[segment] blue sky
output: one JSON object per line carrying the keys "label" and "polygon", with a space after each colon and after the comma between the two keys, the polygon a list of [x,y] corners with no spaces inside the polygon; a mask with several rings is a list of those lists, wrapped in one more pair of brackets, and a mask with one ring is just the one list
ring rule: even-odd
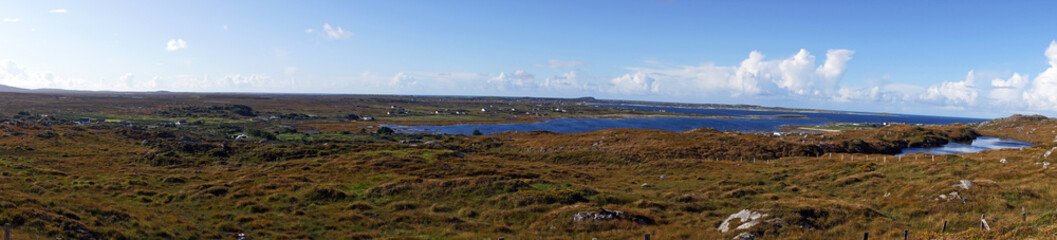
{"label": "blue sky", "polygon": [[26,88],[144,91],[340,93],[581,97],[705,103],[744,103],[771,106],[904,113],[994,117],[1018,113],[1057,115],[1057,29],[1052,13],[1057,2],[920,1],[890,2],[830,1],[288,1],[0,1],[0,84]]}

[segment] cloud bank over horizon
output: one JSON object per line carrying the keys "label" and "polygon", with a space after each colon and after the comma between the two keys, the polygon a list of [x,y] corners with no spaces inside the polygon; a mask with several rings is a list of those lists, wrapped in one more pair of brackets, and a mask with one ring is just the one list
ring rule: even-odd
{"label": "cloud bank over horizon", "polygon": [[[1057,112],[1057,41],[1051,41],[1044,53],[1049,67],[1032,79],[1028,74],[1014,73],[1008,78],[994,78],[989,83],[977,81],[978,75],[971,69],[963,79],[925,86],[889,83],[883,79],[872,81],[865,87],[852,87],[842,79],[856,51],[848,49],[829,49],[821,60],[804,48],[786,58],[770,59],[760,51],[753,51],[737,65],[726,66],[709,63],[694,65],[669,65],[646,67],[625,67],[627,73],[612,77],[592,75],[582,68],[590,64],[568,60],[551,60],[531,66],[539,70],[548,69],[564,71],[552,76],[540,76],[524,69],[496,73],[404,71],[389,75],[366,72],[339,80],[325,86],[301,86],[292,78],[298,68],[284,67],[285,76],[231,73],[214,76],[207,74],[186,74],[143,78],[127,73],[113,78],[89,79],[56,75],[51,73],[29,69],[10,60],[0,60],[0,84],[30,89],[47,88],[86,90],[222,92],[272,92],[467,95],[569,97],[592,96],[615,99],[677,101],[707,103],[722,101],[734,103],[763,99],[793,103],[782,107],[796,107],[802,103],[852,104],[857,105],[881,104],[916,108],[961,111],[972,108],[1001,113],[1036,111],[1052,115]],[[165,50],[172,51],[187,48],[183,39],[171,39]],[[340,39],[348,35],[330,32],[342,29],[326,28],[329,39]]]}

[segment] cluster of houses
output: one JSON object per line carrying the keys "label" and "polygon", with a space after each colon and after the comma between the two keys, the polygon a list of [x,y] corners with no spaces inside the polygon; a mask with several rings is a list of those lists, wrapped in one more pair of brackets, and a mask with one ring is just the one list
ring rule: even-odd
{"label": "cluster of houses", "polygon": [[179,120],[177,121],[167,121],[163,123],[163,125],[174,126],[182,126],[189,125],[187,121],[183,120]]}
{"label": "cluster of houses", "polygon": [[73,123],[79,125],[83,125],[93,123],[101,123],[106,121],[106,119],[102,118],[95,119],[95,120],[87,118],[81,118],[74,121],[73,122]]}
{"label": "cluster of houses", "polygon": [[[482,107],[481,112],[514,112],[516,113],[520,111],[516,108],[496,108],[495,110],[487,108],[483,108]],[[523,112],[527,115],[538,116],[543,116],[547,115],[539,112],[544,109],[536,108],[531,111],[527,111]],[[558,108],[554,108],[553,111],[555,112],[559,112],[563,113],[568,112],[564,109]]]}
{"label": "cluster of houses", "polygon": [[409,114],[409,110],[408,112],[406,109],[405,109],[394,105],[390,106],[390,111],[387,112],[387,115],[404,115]]}
{"label": "cluster of houses", "polygon": [[[433,114],[438,115],[444,114],[448,114],[450,112],[447,110],[437,110],[433,112]],[[466,113],[467,112],[459,111],[454,111],[456,112],[451,112],[451,114],[458,115],[465,115]]]}
{"label": "cluster of houses", "polygon": [[[498,111],[502,112],[503,111],[518,112],[518,109],[516,108],[508,108],[510,109],[502,108],[498,108]],[[484,112],[488,112],[491,111],[487,108],[482,108],[481,111]]]}
{"label": "cluster of houses", "polygon": [[[387,115],[407,115],[411,112],[403,108],[393,105],[394,106],[390,106],[390,111],[387,112]],[[460,115],[466,115],[467,113],[463,111],[450,111],[447,109],[443,109],[445,110],[436,110],[432,113],[435,115],[449,114]],[[372,117],[371,120],[364,120],[367,121],[373,121]]]}

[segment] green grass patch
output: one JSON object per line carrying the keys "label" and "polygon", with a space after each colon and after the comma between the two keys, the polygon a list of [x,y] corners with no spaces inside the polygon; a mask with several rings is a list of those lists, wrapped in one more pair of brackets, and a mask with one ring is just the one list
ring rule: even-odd
{"label": "green grass patch", "polygon": [[531,187],[532,190],[541,191],[545,191],[555,189],[568,189],[572,187],[570,184],[560,184],[542,183],[538,183],[536,184],[532,184]]}

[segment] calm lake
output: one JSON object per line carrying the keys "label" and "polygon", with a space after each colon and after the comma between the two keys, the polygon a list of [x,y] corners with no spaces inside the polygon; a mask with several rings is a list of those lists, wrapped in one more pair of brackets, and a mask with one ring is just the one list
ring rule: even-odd
{"label": "calm lake", "polygon": [[1009,148],[1017,148],[1034,146],[1034,144],[1003,138],[982,136],[975,139],[969,144],[953,143],[949,143],[941,147],[929,148],[908,148],[903,150],[902,153],[897,155],[898,156],[915,153],[947,154],[966,153],[980,152],[985,150]]}
{"label": "calm lake", "polygon": [[[615,128],[656,129],[677,132],[706,127],[721,130],[752,131],[771,131],[787,125],[819,125],[836,122],[847,123],[881,123],[934,124],[968,123],[988,121],[987,119],[913,115],[858,113],[849,114],[837,113],[811,113],[799,112],[703,109],[618,105],[600,105],[604,106],[705,115],[717,115],[737,117],[792,114],[807,116],[807,118],[790,118],[764,117],[729,119],[677,117],[608,119],[598,118],[563,118],[531,123],[487,124],[465,124],[441,126],[387,126],[403,133],[425,133],[470,134],[477,130],[487,134],[515,131],[525,132],[538,130],[562,133],[576,133]],[[991,149],[1029,147],[1034,145],[1029,143],[994,137],[979,137],[970,144],[951,143],[941,147],[924,149],[920,148],[905,149],[902,154],[921,152],[937,154],[968,153]]]}
{"label": "calm lake", "polygon": [[787,125],[819,125],[836,122],[853,123],[879,123],[934,124],[966,123],[987,121],[987,119],[949,117],[914,115],[900,115],[818,113],[713,109],[701,109],[616,105],[601,105],[612,107],[621,107],[634,109],[686,113],[704,115],[717,115],[738,117],[751,116],[793,114],[807,116],[807,118],[779,118],[769,117],[726,119],[674,117],[668,118],[635,118],[613,119],[589,118],[571,118],[553,119],[542,122],[528,123],[493,124],[466,124],[442,126],[388,126],[400,132],[409,133],[426,133],[471,134],[476,129],[486,134],[514,131],[534,131],[538,130],[562,133],[575,133],[617,128],[657,129],[677,132],[706,127],[721,130],[752,131],[771,131]]}

